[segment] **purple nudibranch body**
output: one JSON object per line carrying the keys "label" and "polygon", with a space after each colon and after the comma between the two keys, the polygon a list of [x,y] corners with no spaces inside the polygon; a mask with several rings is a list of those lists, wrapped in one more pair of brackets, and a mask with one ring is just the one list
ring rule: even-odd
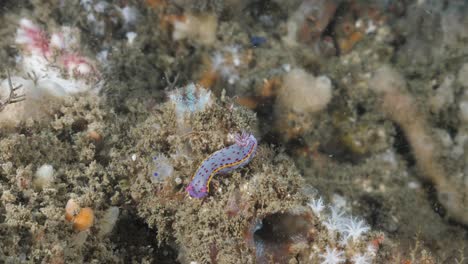
{"label": "purple nudibranch body", "polygon": [[196,198],[203,198],[208,194],[210,182],[214,175],[221,173],[227,173],[244,166],[250,162],[254,156],[257,148],[257,140],[253,135],[245,133],[235,135],[235,144],[217,151],[212,154],[202,162],[200,166],[197,170],[191,182],[186,189],[190,196]]}

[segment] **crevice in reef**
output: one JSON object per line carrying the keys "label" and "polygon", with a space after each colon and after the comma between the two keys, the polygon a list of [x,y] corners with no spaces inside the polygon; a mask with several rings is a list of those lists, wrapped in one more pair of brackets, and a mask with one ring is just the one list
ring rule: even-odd
{"label": "crevice in reef", "polygon": [[[159,246],[155,238],[157,233],[140,219],[136,217],[132,212],[128,214],[123,214],[116,223],[115,230],[110,238],[112,242],[116,244],[115,250],[121,252],[122,262],[127,263],[136,262],[141,263],[142,259],[134,259],[138,256],[145,256],[150,251],[152,251],[153,258],[156,262],[154,263],[169,263],[167,264],[179,263],[176,259],[178,254],[171,247],[164,245]],[[132,255],[123,255],[128,252],[132,252]],[[140,251],[146,251],[144,252],[138,252]]]}
{"label": "crevice in reef", "polygon": [[416,163],[412,153],[411,151],[411,147],[405,136],[405,135],[402,129],[399,125],[395,124],[395,128],[396,134],[394,137],[395,140],[393,145],[397,153],[401,155],[401,156],[406,162],[408,167],[413,167]]}
{"label": "crevice in reef", "polygon": [[276,263],[283,263],[291,257],[290,247],[294,244],[302,242],[309,242],[313,241],[312,233],[313,227],[310,216],[306,214],[297,215],[289,213],[276,213],[264,217],[261,221],[257,221],[253,230],[253,238],[256,254],[257,263],[271,263],[272,259]]}

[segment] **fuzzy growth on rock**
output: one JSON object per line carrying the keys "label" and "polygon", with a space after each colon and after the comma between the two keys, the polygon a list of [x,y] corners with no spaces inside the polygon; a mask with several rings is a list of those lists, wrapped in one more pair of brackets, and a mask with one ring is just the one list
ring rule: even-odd
{"label": "fuzzy growth on rock", "polygon": [[315,76],[302,69],[293,69],[284,76],[283,83],[278,92],[276,102],[274,107],[276,118],[277,119],[275,124],[278,131],[286,131],[283,137],[287,140],[294,138],[311,129],[314,122],[314,114],[324,110],[332,98],[332,84],[330,79],[326,76]]}
{"label": "fuzzy growth on rock", "polygon": [[382,97],[381,110],[392,120],[401,126],[411,147],[422,177],[432,182],[437,189],[439,201],[446,207],[450,216],[463,223],[468,223],[468,211],[464,201],[466,194],[453,185],[438,158],[438,149],[440,148],[436,142],[432,137],[425,116],[418,109],[414,99],[408,92],[406,88],[406,83],[402,75],[389,66],[381,66],[375,73],[369,83],[370,87]]}

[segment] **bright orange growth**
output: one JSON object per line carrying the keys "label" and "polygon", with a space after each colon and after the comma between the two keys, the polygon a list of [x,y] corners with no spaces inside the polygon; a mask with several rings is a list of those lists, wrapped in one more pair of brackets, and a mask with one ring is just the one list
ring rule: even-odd
{"label": "bright orange growth", "polygon": [[73,224],[73,228],[78,231],[83,231],[88,229],[93,225],[94,219],[94,214],[92,209],[88,207],[81,209],[79,214],[74,218]]}
{"label": "bright orange growth", "polygon": [[65,216],[66,221],[71,222],[73,220],[74,216],[70,214],[66,213]]}
{"label": "bright orange growth", "polygon": [[93,225],[94,219],[94,214],[92,209],[88,207],[84,208],[80,208],[80,206],[72,199],[70,199],[67,203],[66,207],[65,208],[66,212],[65,213],[65,217],[66,221],[74,223],[73,224],[73,229],[79,231],[83,231],[88,229]]}

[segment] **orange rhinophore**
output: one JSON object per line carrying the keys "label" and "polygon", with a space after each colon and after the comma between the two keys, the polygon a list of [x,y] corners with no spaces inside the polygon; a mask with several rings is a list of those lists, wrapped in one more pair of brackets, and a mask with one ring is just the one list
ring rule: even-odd
{"label": "orange rhinophore", "polygon": [[80,208],[80,206],[72,199],[70,199],[67,203],[65,209],[65,217],[66,221],[74,223],[73,224],[73,229],[79,231],[83,231],[88,229],[93,225],[94,219],[94,213],[92,209],[88,207],[84,208]]}

